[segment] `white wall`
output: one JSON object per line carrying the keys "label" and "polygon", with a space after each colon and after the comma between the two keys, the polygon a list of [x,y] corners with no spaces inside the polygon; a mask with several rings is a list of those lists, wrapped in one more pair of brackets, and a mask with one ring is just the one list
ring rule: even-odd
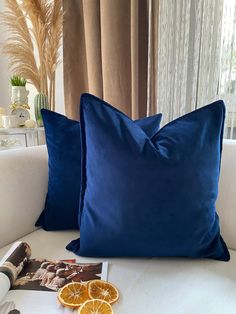
{"label": "white wall", "polygon": [[[9,85],[9,76],[10,76],[9,72],[7,68],[7,58],[4,56],[0,55],[0,106],[5,108],[9,108],[8,107],[10,103],[9,90],[10,92]],[[1,49],[2,44],[6,38],[6,35],[2,26],[0,26],[0,47]],[[4,7],[4,1],[2,1],[0,0],[0,11],[3,11]]]}
{"label": "white wall", "polygon": [[[3,56],[0,52],[0,107],[6,108],[7,112],[10,113],[9,105],[11,104],[10,97],[10,88],[9,81],[11,74],[8,68],[8,61],[6,56]],[[63,62],[58,67],[56,74],[56,111],[63,114],[65,113],[64,102],[63,76]],[[31,108],[30,113],[31,111],[31,116],[34,120],[34,108],[33,103],[34,97],[37,93],[36,89],[31,85],[27,83],[27,89],[30,91],[29,96],[29,104]],[[0,25],[0,50],[4,41],[7,37],[4,27]],[[2,0],[0,0],[0,12],[5,11],[5,2]],[[62,49],[61,54],[62,56]]]}

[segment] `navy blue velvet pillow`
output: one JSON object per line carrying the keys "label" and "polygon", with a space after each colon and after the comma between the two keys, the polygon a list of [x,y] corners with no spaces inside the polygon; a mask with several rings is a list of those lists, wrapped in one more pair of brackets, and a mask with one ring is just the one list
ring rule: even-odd
{"label": "navy blue velvet pillow", "polygon": [[230,258],[226,245],[220,235],[219,222],[218,216],[215,210],[215,203],[218,192],[218,183],[220,167],[225,109],[223,101],[218,101],[179,118],[166,125],[150,138],[142,129],[126,116],[101,100],[91,95],[84,94],[81,99],[81,128],[83,151],[83,175],[80,214],[80,240],[74,240],[66,247],[77,254],[84,256],[112,256],[116,257],[133,256],[176,256],[198,258],[211,258],[226,261]]}
{"label": "navy blue velvet pillow", "polygon": [[48,154],[49,157],[48,162],[49,171],[48,184],[48,191],[45,203],[45,207],[36,223],[36,226],[41,226],[46,230],[55,230],[78,229],[78,224],[77,220],[78,214],[78,205],[80,200],[81,172],[81,148],[80,123],[70,119],[60,114],[44,109],[41,110],[45,131]]}
{"label": "navy blue velvet pillow", "polygon": [[[49,168],[49,172],[48,191],[44,210],[37,221],[35,226],[41,226],[46,230],[55,230],[78,229],[78,211],[80,199],[81,175],[81,146],[80,123],[70,119],[60,114],[44,109],[41,110],[44,123],[49,160],[48,164]],[[135,124],[139,125],[149,136],[153,136],[159,129],[161,118],[161,113],[154,116],[135,121]]]}

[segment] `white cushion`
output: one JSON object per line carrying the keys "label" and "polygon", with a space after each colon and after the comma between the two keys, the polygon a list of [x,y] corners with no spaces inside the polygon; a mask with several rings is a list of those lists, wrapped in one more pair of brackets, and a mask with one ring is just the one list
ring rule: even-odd
{"label": "white cushion", "polygon": [[[158,258],[154,259],[150,258],[135,259],[119,258],[105,259],[77,257],[72,253],[65,250],[66,243],[80,235],[76,232],[46,232],[40,229],[22,238],[29,243],[32,249],[32,256],[40,258],[64,259],[77,258],[79,262],[108,260],[109,264],[108,280],[115,284],[119,288],[121,295],[119,302],[113,306],[114,312],[118,314],[213,314],[235,314],[236,310],[236,252],[230,251],[231,255],[231,259],[229,263],[211,260],[199,260],[167,258]],[[10,246],[0,249],[0,256],[2,256]]]}

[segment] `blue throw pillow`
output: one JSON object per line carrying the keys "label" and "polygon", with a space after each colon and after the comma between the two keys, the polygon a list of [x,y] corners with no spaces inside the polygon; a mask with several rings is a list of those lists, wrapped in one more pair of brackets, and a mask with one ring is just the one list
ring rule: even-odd
{"label": "blue throw pillow", "polygon": [[217,197],[220,166],[225,109],[223,101],[218,101],[179,118],[166,125],[151,138],[136,124],[126,116],[101,100],[85,93],[81,99],[81,128],[83,151],[83,179],[81,193],[80,222],[80,240],[74,240],[66,247],[75,253],[83,256],[100,257],[108,256],[117,257],[131,256],[135,257],[168,256],[176,256],[198,258],[211,258],[226,261],[230,258],[226,245],[220,235],[219,219],[215,209],[215,202]]}
{"label": "blue throw pillow", "polygon": [[80,123],[69,119],[63,115],[44,109],[41,110],[45,131],[48,154],[49,157],[48,162],[49,171],[48,184],[48,191],[43,212],[42,213],[36,223],[36,226],[41,226],[46,230],[55,230],[78,229],[78,224],[77,220],[78,212],[78,206],[80,199],[79,193],[81,184],[81,148]]}
{"label": "blue throw pillow", "polygon": [[[60,114],[44,109],[41,110],[44,123],[49,160],[48,162],[49,172],[48,191],[45,204],[45,208],[37,221],[35,226],[41,226],[46,230],[55,230],[78,229],[78,211],[80,198],[81,176],[81,146],[80,123],[70,119]],[[161,118],[161,113],[154,116],[135,121],[148,135],[153,136],[159,129]]]}

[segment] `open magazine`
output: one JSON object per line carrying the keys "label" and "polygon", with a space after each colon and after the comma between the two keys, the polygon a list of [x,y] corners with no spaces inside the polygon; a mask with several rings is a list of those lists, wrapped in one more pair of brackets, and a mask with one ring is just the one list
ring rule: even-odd
{"label": "open magazine", "polygon": [[76,263],[76,260],[59,260],[37,259],[30,259],[31,254],[31,250],[28,244],[24,242],[15,242],[0,262],[0,314],[32,314],[43,313],[47,314],[62,313],[73,313],[73,310],[65,308],[57,302],[57,291],[69,282],[86,282],[90,280],[97,279],[107,280],[107,262],[99,263]]}

